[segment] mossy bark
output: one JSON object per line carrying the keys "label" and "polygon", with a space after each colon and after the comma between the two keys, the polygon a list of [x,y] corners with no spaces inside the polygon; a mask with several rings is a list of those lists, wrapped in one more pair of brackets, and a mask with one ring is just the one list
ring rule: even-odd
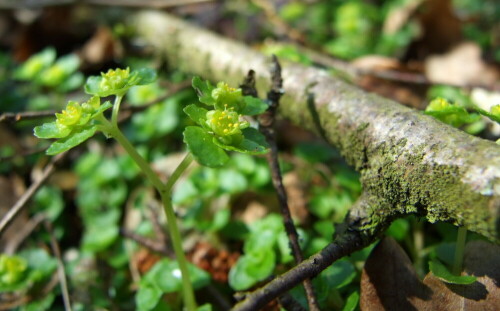
{"label": "mossy bark", "polygon": [[[284,92],[280,109],[280,114],[307,129],[314,131],[338,148],[347,161],[360,173],[364,190],[370,198],[371,222],[364,226],[377,228],[378,220],[413,213],[426,216],[429,221],[447,221],[481,234],[493,241],[500,242],[500,147],[492,142],[473,137],[421,113],[384,98],[363,91],[319,69],[284,63],[283,68]],[[267,91],[270,85],[268,66],[270,59],[246,46],[224,38],[163,13],[147,11],[135,15],[133,22],[140,36],[153,46],[156,53],[167,60],[171,66],[216,81],[222,80],[234,85],[238,84],[251,68],[257,72],[257,88],[262,95]]]}

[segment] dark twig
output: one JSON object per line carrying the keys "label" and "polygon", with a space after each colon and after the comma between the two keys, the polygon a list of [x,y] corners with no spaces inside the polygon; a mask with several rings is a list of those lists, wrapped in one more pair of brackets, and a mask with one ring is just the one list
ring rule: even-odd
{"label": "dark twig", "polygon": [[[123,121],[129,118],[133,113],[142,111],[152,106],[160,103],[167,98],[180,91],[187,88],[191,85],[191,80],[186,80],[179,83],[167,85],[167,94],[164,95],[141,106],[132,106],[126,103],[125,102],[121,108],[121,113],[124,114],[120,117],[120,121]],[[16,112],[18,113],[10,112],[5,112],[0,115],[0,122],[18,122],[23,120],[27,120],[43,118],[48,117],[53,117],[56,111],[48,110],[44,111],[36,111]]]}
{"label": "dark twig", "polygon": [[212,2],[215,0],[20,0],[4,0],[0,2],[0,8],[7,9],[12,9],[37,8],[55,6],[78,4],[87,4],[107,6],[139,7],[164,8],[207,2]]}
{"label": "dark twig", "polygon": [[120,228],[120,234],[125,237],[130,239],[147,248],[153,251],[166,256],[170,256],[171,255],[164,244],[161,242],[143,236],[133,232],[124,228]]}
{"label": "dark twig", "polygon": [[5,254],[9,254],[10,255],[15,253],[18,248],[33,231],[37,228],[39,224],[45,220],[46,216],[42,213],[38,213],[32,217],[22,228],[22,229],[18,231],[14,237],[8,240],[4,250]]}
{"label": "dark twig", "polygon": [[[303,256],[300,247],[298,234],[294,224],[288,204],[286,191],[284,187],[280,170],[278,159],[278,151],[274,126],[276,111],[278,108],[280,99],[283,94],[281,71],[281,67],[276,57],[273,54],[273,61],[271,71],[272,84],[271,89],[268,93],[269,109],[259,117],[259,126],[260,130],[264,135],[270,147],[270,151],[266,156],[271,172],[273,185],[276,190],[286,232],[288,236],[293,255],[297,264],[303,261]],[[310,279],[305,279],[303,283],[305,289],[310,311],[315,311],[319,310],[312,283]]]}
{"label": "dark twig", "polygon": [[291,289],[304,280],[316,277],[320,273],[334,262],[341,258],[365,247],[374,242],[390,223],[390,219],[385,219],[381,214],[378,225],[373,225],[370,219],[369,211],[371,207],[369,199],[370,195],[362,195],[351,209],[344,223],[338,227],[338,235],[334,241],[317,253],[282,275],[276,278],[264,286],[247,295],[245,299],[233,307],[232,311],[251,311],[258,310],[267,304],[267,303]]}
{"label": "dark twig", "polygon": [[0,234],[5,230],[12,221],[19,213],[29,200],[36,192],[46,180],[52,173],[54,171],[56,163],[60,161],[67,153],[65,152],[53,157],[49,163],[44,169],[39,179],[32,183],[25,193],[21,197],[9,210],[2,218],[0,221]]}
{"label": "dark twig", "polygon": [[64,306],[66,311],[70,311],[72,310],[70,298],[67,284],[65,271],[64,264],[62,259],[59,245],[54,235],[52,225],[48,220],[44,222],[45,227],[49,234],[50,238],[51,246],[53,253],[56,258],[58,267],[57,271],[62,294]]}
{"label": "dark twig", "polygon": [[44,111],[38,111],[16,112],[5,112],[0,115],[0,123],[9,121],[12,122],[18,122],[22,120],[38,119],[40,118],[49,117],[53,117],[55,113],[55,111],[51,110],[46,110]]}

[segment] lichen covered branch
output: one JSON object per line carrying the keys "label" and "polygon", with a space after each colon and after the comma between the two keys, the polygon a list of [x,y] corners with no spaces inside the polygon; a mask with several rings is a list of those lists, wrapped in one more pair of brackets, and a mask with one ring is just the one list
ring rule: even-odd
{"label": "lichen covered branch", "polygon": [[[347,161],[360,172],[363,188],[377,200],[379,204],[373,204],[371,227],[377,227],[379,215],[390,215],[394,216],[412,213],[426,216],[429,221],[445,221],[464,226],[495,241],[500,241],[500,147],[492,142],[473,137],[411,109],[373,94],[367,93],[319,69],[284,64],[282,73],[285,93],[281,100],[280,114],[307,129],[317,132],[339,149]],[[251,69],[259,73],[256,79],[259,92],[269,89],[268,58],[244,45],[224,38],[163,13],[147,11],[136,14],[134,20],[135,26],[141,36],[154,47],[157,53],[163,55],[172,66],[213,80],[238,81]]]}

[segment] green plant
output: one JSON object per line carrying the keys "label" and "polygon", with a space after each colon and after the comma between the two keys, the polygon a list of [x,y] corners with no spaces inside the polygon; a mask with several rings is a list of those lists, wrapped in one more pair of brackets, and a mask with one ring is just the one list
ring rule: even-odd
{"label": "green plant", "polygon": [[[249,127],[249,122],[242,119],[244,115],[255,115],[267,110],[267,104],[257,99],[242,95],[241,89],[234,89],[221,82],[215,88],[208,82],[197,78],[193,78],[193,86],[198,92],[200,104],[189,105],[183,110],[198,126],[188,126],[184,131],[184,139],[190,152],[179,165],[166,183],[162,182],[150,166],[118,128],[118,117],[121,101],[129,89],[135,86],[151,84],[156,78],[155,72],[148,69],[132,71],[128,68],[111,70],[98,76],[89,77],[84,90],[93,97],[81,104],[71,100],[61,114],[57,112],[55,121],[35,127],[34,132],[38,138],[57,138],[47,150],[47,154],[54,155],[68,150],[82,143],[99,131],[108,137],[112,137],[118,141],[152,183],[161,196],[170,234],[177,260],[178,269],[182,282],[174,289],[182,289],[186,308],[191,311],[196,310],[196,306],[189,267],[181,246],[181,238],[171,200],[173,186],[177,180],[194,158],[201,164],[211,167],[223,166],[229,159],[226,151],[236,151],[248,154],[262,154],[267,152],[267,144],[264,137],[256,129]],[[97,211],[91,207],[84,210],[83,218],[87,220],[87,231],[84,240],[84,248],[91,251],[99,251],[110,245],[118,235],[117,221],[120,214],[116,208],[111,208],[96,218]],[[157,303],[150,303],[167,291],[155,285],[148,276],[143,290],[138,293],[137,300],[142,310],[148,310],[155,307]],[[115,96],[114,105],[107,101],[101,104],[101,97]],[[103,113],[112,106],[111,122],[106,118]],[[111,162],[102,167],[106,170],[114,166]],[[105,236],[99,228],[107,228]],[[213,108],[206,110],[201,104]],[[98,166],[103,163],[90,161]],[[119,198],[124,198],[122,190]],[[121,204],[119,199],[114,206]]]}

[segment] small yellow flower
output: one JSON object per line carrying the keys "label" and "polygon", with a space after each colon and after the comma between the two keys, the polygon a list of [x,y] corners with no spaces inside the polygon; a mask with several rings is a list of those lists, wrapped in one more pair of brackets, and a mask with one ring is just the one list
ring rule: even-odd
{"label": "small yellow flower", "polygon": [[59,125],[67,127],[67,126],[71,126],[77,124],[82,116],[82,108],[78,102],[73,101],[69,101],[65,110],[62,111],[62,113],[56,113],[56,119],[57,117],[56,123]]}
{"label": "small yellow flower", "polygon": [[126,69],[122,69],[118,68],[114,70],[109,69],[107,73],[101,73],[102,80],[99,85],[102,91],[117,90],[122,88],[129,82],[130,74],[130,68],[127,67]]}
{"label": "small yellow flower", "polygon": [[246,121],[240,121],[240,114],[233,111],[212,110],[207,113],[208,124],[215,134],[221,136],[225,136],[237,134],[241,134],[241,130],[249,126],[249,123]]}

